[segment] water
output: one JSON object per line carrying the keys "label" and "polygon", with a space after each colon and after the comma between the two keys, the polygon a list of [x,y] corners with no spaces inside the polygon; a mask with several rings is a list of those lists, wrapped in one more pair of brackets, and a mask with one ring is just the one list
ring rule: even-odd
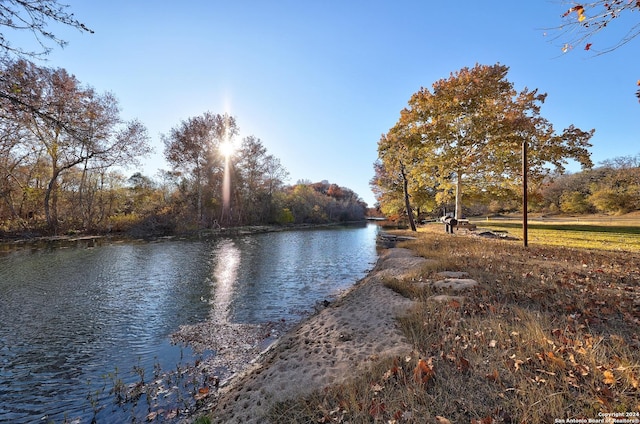
{"label": "water", "polygon": [[[135,383],[143,374],[146,381],[158,377],[157,370],[174,370],[195,357],[188,347],[171,345],[168,338],[180,325],[197,323],[211,316],[220,321],[249,324],[298,319],[318,301],[332,297],[364,276],[375,262],[375,226],[271,233],[224,239],[168,241],[148,243],[109,243],[91,248],[56,248],[16,251],[0,257],[0,422],[24,423],[37,422],[90,422],[95,417],[99,423],[144,421],[149,409],[143,398],[137,403],[118,406],[109,392],[119,378],[126,386]],[[177,402],[176,395],[167,397],[167,402]]]}

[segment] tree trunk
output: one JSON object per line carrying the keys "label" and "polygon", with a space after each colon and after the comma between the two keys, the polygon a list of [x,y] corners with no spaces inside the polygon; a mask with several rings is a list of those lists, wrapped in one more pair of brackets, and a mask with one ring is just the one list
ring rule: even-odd
{"label": "tree trunk", "polygon": [[404,194],[405,206],[411,230],[415,232],[417,231],[415,223],[413,216],[413,212],[410,203],[408,191],[408,182],[405,171],[404,165],[401,162],[401,172],[403,183],[403,190]]}
{"label": "tree trunk", "polygon": [[462,183],[461,178],[459,173],[458,172],[456,186],[455,209],[455,219],[458,219],[457,220],[462,218]]}
{"label": "tree trunk", "polygon": [[196,172],[197,194],[197,220],[198,228],[203,228],[203,209],[202,204],[203,190],[200,172],[199,168]]}
{"label": "tree trunk", "polygon": [[49,229],[53,235],[57,234],[58,219],[57,218],[57,179],[59,172],[54,172],[54,175],[51,179],[49,183],[45,192],[44,203],[44,207],[45,215]]}
{"label": "tree trunk", "polygon": [[83,229],[88,230],[92,229],[93,213],[92,214],[93,193],[89,193],[87,187],[87,181],[88,159],[84,161],[78,192],[78,204],[81,214]]}

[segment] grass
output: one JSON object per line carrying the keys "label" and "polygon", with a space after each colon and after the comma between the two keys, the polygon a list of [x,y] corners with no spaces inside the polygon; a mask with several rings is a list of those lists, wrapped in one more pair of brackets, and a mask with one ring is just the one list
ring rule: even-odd
{"label": "grass", "polygon": [[[397,322],[413,344],[414,350],[401,357],[383,358],[345,384],[275,405],[270,411],[269,420],[280,423],[316,422],[321,423],[436,423],[553,423],[555,419],[597,419],[601,413],[640,414],[640,255],[636,252],[570,248],[536,242],[524,249],[519,242],[445,234],[441,226],[427,226],[417,233],[417,240],[402,243],[424,257],[437,260],[411,282],[388,279],[387,285],[403,295],[416,299],[418,307]],[[441,270],[464,271],[481,284],[462,299],[441,303],[430,301],[429,297],[440,292],[416,281],[434,281]],[[565,233],[556,232],[554,237],[566,239]]]}
{"label": "grass", "polygon": [[[579,223],[567,220],[557,220],[551,223],[537,222],[533,221],[528,223],[528,240],[531,245],[549,245],[587,249],[593,249],[617,251],[640,252],[640,220],[622,221],[612,219],[603,221],[584,220]],[[522,237],[522,224],[514,221],[495,220],[483,221],[474,221],[480,230],[505,231],[516,237]],[[620,225],[621,221],[626,225]]]}

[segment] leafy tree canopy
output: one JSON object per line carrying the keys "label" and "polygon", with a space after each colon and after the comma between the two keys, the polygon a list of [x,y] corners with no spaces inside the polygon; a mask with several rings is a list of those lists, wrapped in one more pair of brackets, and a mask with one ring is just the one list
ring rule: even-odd
{"label": "leafy tree canopy", "polygon": [[498,64],[490,66],[477,64],[474,68],[465,68],[433,84],[432,89],[422,88],[410,98],[408,107],[401,111],[399,122],[378,143],[379,159],[386,172],[376,172],[387,177],[385,189],[397,191],[398,180],[394,175],[408,175],[407,182],[438,191],[437,200],[441,201],[454,190],[456,194],[456,216],[460,216],[463,186],[471,192],[500,193],[506,191],[515,192],[522,167],[521,146],[527,142],[530,150],[529,168],[532,180],[539,181],[550,172],[550,165],[559,173],[564,172],[568,159],[574,159],[586,168],[592,166],[588,149],[594,130],[584,131],[572,126],[557,134],[551,123],[540,115],[540,108],[547,95],[526,88],[518,93],[507,79],[508,67]]}

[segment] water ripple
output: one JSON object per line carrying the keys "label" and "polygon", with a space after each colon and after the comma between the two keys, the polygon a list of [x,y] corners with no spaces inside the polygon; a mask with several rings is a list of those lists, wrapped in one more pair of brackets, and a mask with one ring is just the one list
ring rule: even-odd
{"label": "water ripple", "polygon": [[222,320],[248,324],[297,319],[316,302],[331,297],[361,278],[375,261],[375,227],[345,229],[272,233],[228,239],[204,241],[176,241],[156,243],[112,243],[90,249],[79,248],[22,250],[0,256],[0,356],[0,422],[27,423],[43,420],[57,422],[77,419],[87,423],[95,416],[89,398],[99,407],[98,422],[124,422],[132,420],[132,411],[117,410],[108,394],[116,374],[128,385],[140,378],[132,371],[135,365],[150,375],[158,364],[164,369],[175,369],[177,363],[190,355],[187,348],[170,345],[168,336],[181,325],[199,322],[213,314]]}

